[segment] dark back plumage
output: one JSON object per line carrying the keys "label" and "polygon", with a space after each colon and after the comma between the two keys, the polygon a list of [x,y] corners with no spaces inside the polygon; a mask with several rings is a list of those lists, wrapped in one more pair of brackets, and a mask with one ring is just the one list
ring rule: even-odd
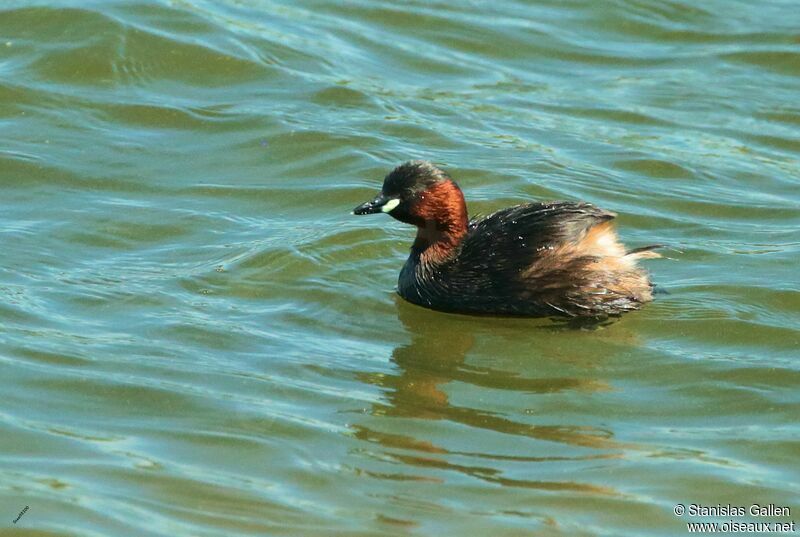
{"label": "dark back plumage", "polygon": [[[649,299],[649,283],[645,277],[644,289],[618,289],[625,275],[603,270],[600,257],[595,253],[582,251],[579,246],[592,229],[612,220],[616,215],[589,204],[561,201],[521,205],[501,210],[482,218],[472,220],[459,246],[445,262],[428,267],[421,252],[413,252],[400,275],[399,292],[410,301],[437,309],[470,313],[487,313],[536,316],[557,315],[601,317],[637,308],[641,302]],[[631,280],[642,280],[643,272],[631,262]]]}

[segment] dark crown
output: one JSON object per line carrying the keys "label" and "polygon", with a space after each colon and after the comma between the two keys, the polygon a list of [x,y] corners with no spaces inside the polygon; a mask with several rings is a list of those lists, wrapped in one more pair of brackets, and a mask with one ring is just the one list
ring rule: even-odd
{"label": "dark crown", "polygon": [[450,179],[446,173],[428,161],[420,160],[412,160],[404,163],[397,167],[385,177],[383,185],[383,194],[390,195],[410,194],[425,190],[434,184],[438,182]]}

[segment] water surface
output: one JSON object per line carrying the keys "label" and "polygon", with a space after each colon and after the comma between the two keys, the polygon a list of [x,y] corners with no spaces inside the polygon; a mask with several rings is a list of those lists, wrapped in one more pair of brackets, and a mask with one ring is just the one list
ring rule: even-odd
{"label": "water surface", "polygon": [[[799,512],[800,260],[800,13],[794,2],[648,0],[507,2],[144,1],[50,2],[11,0],[0,6],[0,379],[0,531],[29,536],[256,535],[684,535],[686,519],[673,515],[674,504],[776,504]],[[650,306],[598,331],[566,330],[548,320],[476,318],[427,311],[405,303],[392,292],[414,232],[387,217],[351,218],[349,209],[373,195],[386,171],[409,157],[430,159],[447,168],[465,190],[471,211],[484,213],[525,200],[582,199],[616,212],[621,236],[628,246],[667,243],[666,259],[646,262],[662,292]]]}

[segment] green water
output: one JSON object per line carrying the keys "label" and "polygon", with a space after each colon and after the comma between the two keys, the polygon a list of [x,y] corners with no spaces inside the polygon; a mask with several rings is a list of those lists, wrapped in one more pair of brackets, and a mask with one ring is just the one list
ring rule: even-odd
{"label": "green water", "polygon": [[[800,277],[800,9],[795,1],[588,0],[528,2],[194,0],[57,2],[4,0],[0,13],[0,534],[29,536],[428,535],[508,536],[686,535],[686,521],[732,520],[673,515],[675,504],[789,506],[792,516],[759,518],[770,523],[800,519]],[[414,231],[384,216],[352,218],[348,211],[375,193],[385,172],[408,158],[426,158],[445,166],[465,190],[470,211],[484,213],[526,200],[581,199],[617,212],[620,235],[628,247],[667,243],[666,259],[645,262],[663,292],[653,304],[599,331],[564,330],[547,320],[476,318],[432,312],[407,304],[392,293]]]}

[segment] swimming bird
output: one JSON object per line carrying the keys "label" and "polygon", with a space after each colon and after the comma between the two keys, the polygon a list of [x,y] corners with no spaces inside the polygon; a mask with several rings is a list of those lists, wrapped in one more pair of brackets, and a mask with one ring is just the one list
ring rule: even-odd
{"label": "swimming bird", "polygon": [[652,286],[647,272],[636,264],[640,259],[660,257],[653,245],[627,251],[619,241],[612,222],[616,215],[586,202],[559,201],[527,203],[503,209],[484,217],[469,219],[463,192],[446,172],[428,161],[414,160],[399,165],[385,177],[381,191],[375,198],[354,208],[353,215],[385,213],[402,222],[416,226],[417,233],[408,258],[400,273],[397,290],[401,297],[414,304],[441,311],[471,314],[605,318],[633,310],[652,300]]}

